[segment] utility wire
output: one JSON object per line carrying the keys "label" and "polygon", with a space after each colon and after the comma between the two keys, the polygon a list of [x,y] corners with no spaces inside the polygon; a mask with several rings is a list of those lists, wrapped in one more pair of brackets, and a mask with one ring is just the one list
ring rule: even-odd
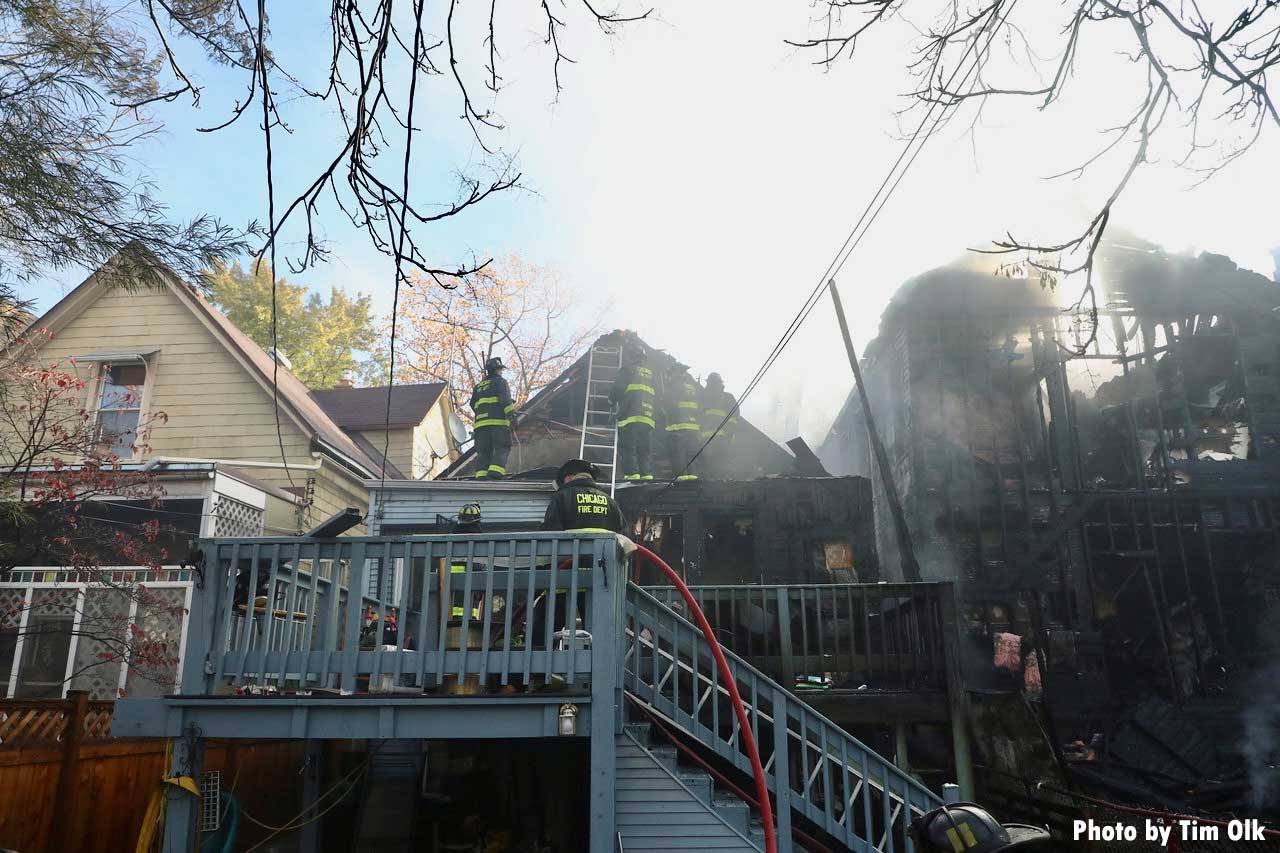
{"label": "utility wire", "polygon": [[[922,131],[942,102],[936,99],[931,101],[928,109],[859,218],[798,312],[728,413],[685,466],[673,476],[668,487],[687,471],[734,416],[815,308],[827,283],[845,264],[919,154],[928,138],[933,135],[946,115],[945,106],[919,144]],[[959,85],[963,88],[981,63],[981,55],[988,51],[996,33],[1016,4],[1017,0],[1009,0],[1006,8],[1003,2],[993,5],[984,27],[990,27],[987,41]],[[948,91],[982,37],[980,33],[970,43],[944,87]],[[906,165],[898,169],[905,159]]]}
{"label": "utility wire", "polygon": [[[276,268],[273,169],[273,152],[271,140],[271,103],[268,81],[265,41],[265,25],[266,17],[265,0],[258,0],[257,60],[262,89],[263,113],[263,127],[265,138],[265,153],[268,206],[267,246],[263,248],[270,253],[271,299],[272,393],[275,424],[280,455],[290,487],[296,489],[284,447],[279,405],[278,377],[280,353],[278,345],[277,275]],[[260,267],[263,253],[259,251],[255,274]]]}
{"label": "utility wire", "polygon": [[[415,15],[415,30],[411,62],[412,62],[405,127],[406,137],[398,236],[394,259],[394,284],[389,347],[388,378],[384,426],[384,445],[382,453],[378,499],[380,512],[384,505],[387,461],[389,452],[392,397],[395,379],[394,368],[395,362],[399,295],[403,279],[402,264],[403,250],[408,228],[407,218],[407,203],[409,191],[415,97],[418,78],[420,53],[423,47],[422,28],[422,0],[416,0],[414,5]],[[412,478],[412,457],[408,476]]]}

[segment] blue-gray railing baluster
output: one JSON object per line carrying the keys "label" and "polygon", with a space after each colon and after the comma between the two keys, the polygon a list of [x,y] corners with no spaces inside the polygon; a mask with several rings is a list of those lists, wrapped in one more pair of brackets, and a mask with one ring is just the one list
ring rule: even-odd
{"label": "blue-gray railing baluster", "polygon": [[385,639],[385,626],[388,613],[386,603],[388,582],[394,582],[394,571],[392,563],[392,549],[390,540],[383,543],[383,553],[379,560],[377,576],[376,616],[373,628],[373,661],[370,677],[370,690],[374,689],[382,676]]}
{"label": "blue-gray railing baluster", "polygon": [[760,711],[759,682],[754,672],[748,671],[747,675],[750,683],[749,696],[750,694],[749,719],[753,738],[758,745],[760,741]]}
{"label": "blue-gray railing baluster", "polygon": [[823,803],[827,824],[828,832],[832,829],[835,820],[832,805],[832,779],[830,771],[830,759],[827,742],[827,727],[825,723],[819,721],[820,743],[820,758],[822,771]]}
{"label": "blue-gray railing baluster", "polygon": [[897,661],[898,683],[901,690],[907,687],[905,651],[904,647],[904,625],[902,595],[897,595],[894,599],[894,642]]}
{"label": "blue-gray railing baluster", "polygon": [[809,674],[812,668],[810,660],[811,650],[811,645],[807,607],[808,603],[805,588],[797,587],[796,591],[799,597],[799,602],[798,606],[800,615],[801,643],[801,655],[803,671],[795,673],[795,677]]}
{"label": "blue-gray railing baluster", "polygon": [[802,703],[796,703],[798,711],[801,753],[802,757],[802,774],[803,786],[801,798],[807,803],[812,803],[811,788],[811,777],[809,771],[809,732],[806,711],[806,706]]}
{"label": "blue-gray railing baluster", "polygon": [[289,586],[285,598],[285,609],[286,617],[284,634],[287,636],[282,637],[279,669],[277,681],[278,687],[284,688],[290,667],[290,656],[295,644],[295,624],[293,616],[297,603],[297,599],[299,567],[302,547],[301,542],[293,542],[293,558],[291,566]]}
{"label": "blue-gray railing baluster", "polygon": [[859,748],[860,758],[864,823],[864,836],[869,846],[874,844],[874,831],[871,798],[873,787],[868,765],[868,751],[864,748]]}
{"label": "blue-gray railing baluster", "polygon": [[717,740],[720,735],[720,722],[719,718],[720,696],[720,676],[719,667],[713,664],[710,668],[711,691],[712,711],[712,730]]}
{"label": "blue-gray railing baluster", "polygon": [[[576,536],[573,540],[572,555],[570,559],[570,578],[569,597],[566,604],[565,629],[568,633],[568,657],[565,676],[567,685],[575,685],[575,659],[577,648],[577,625],[578,611],[577,602],[579,570],[579,563],[581,552],[582,539]],[[590,614],[590,602],[587,602],[584,612]],[[593,630],[595,626],[586,626],[586,630]],[[588,616],[582,621],[587,622]]]}
{"label": "blue-gray railing baluster", "polygon": [[446,653],[448,645],[447,637],[448,625],[452,618],[452,596],[454,539],[446,541],[444,564],[439,568],[441,595],[439,602],[440,619],[438,630],[437,661],[434,674],[436,678],[442,680],[446,671]]}
{"label": "blue-gray railing baluster", "polygon": [[544,677],[545,683],[550,684],[553,671],[553,650],[554,646],[553,637],[556,617],[559,582],[559,568],[558,564],[561,545],[565,540],[557,538],[552,543],[550,558],[550,583],[546,591],[546,605],[544,609],[545,617],[543,645],[545,656]]}
{"label": "blue-gray railing baluster", "polygon": [[902,808],[900,812],[904,843],[904,850],[908,853],[914,853],[914,847],[908,830],[912,819],[911,806],[911,797],[909,779],[905,773],[902,775],[903,787],[903,791]]}
{"label": "blue-gray railing baluster", "polygon": [[511,658],[513,625],[514,597],[514,580],[516,568],[515,564],[517,549],[516,539],[510,539],[508,546],[508,560],[504,601],[503,638],[503,651],[500,684],[506,687],[510,682]]}
{"label": "blue-gray railing baluster", "polygon": [[302,638],[300,645],[302,654],[299,687],[304,689],[311,684],[312,650],[316,624],[321,616],[321,583],[320,572],[321,546],[319,542],[313,542],[310,578],[310,593],[306,609],[307,615],[302,624],[301,631]]}
{"label": "blue-gray railing baluster", "polygon": [[459,643],[457,676],[460,684],[467,675],[466,667],[469,644],[469,630],[472,617],[473,583],[475,548],[476,543],[473,539],[467,541],[467,561],[462,577],[464,591],[462,599],[462,611]]}
{"label": "blue-gray railing baluster", "polygon": [[853,796],[851,796],[851,785],[855,776],[848,762],[848,743],[847,738],[840,738],[840,773],[841,811],[843,827],[843,842],[852,849],[855,842],[853,808]]}
{"label": "blue-gray railing baluster", "polygon": [[816,604],[815,617],[815,624],[818,648],[818,664],[814,671],[819,674],[826,670],[825,659],[826,652],[825,641],[825,633],[823,629],[824,618],[822,588],[818,586],[814,591]]}
{"label": "blue-gray railing baluster", "polygon": [[485,590],[483,594],[482,607],[480,674],[481,685],[485,685],[488,678],[488,668],[492,625],[494,572],[496,571],[496,540],[489,540],[488,545],[487,563],[485,573]]}
{"label": "blue-gray railing baluster", "polygon": [[[232,640],[231,627],[233,623],[235,607],[234,602],[235,581],[239,571],[239,557],[241,546],[239,542],[234,542],[230,546],[231,553],[228,572],[226,578],[226,589],[221,610],[218,615],[221,626],[215,633],[210,653],[213,657],[214,673],[210,694],[222,683],[226,670],[228,656],[231,652]],[[206,571],[221,572],[221,559],[216,559],[211,566],[206,565]],[[220,557],[221,548],[217,547],[209,550]]]}
{"label": "blue-gray railing baluster", "polygon": [[368,587],[369,561],[365,542],[357,541],[352,543],[350,562],[350,577],[348,578],[341,679],[341,689],[348,693],[356,693],[360,644],[360,630],[363,622],[364,610],[364,592]]}
{"label": "blue-gray railing baluster", "polygon": [[[258,636],[262,637],[261,658],[261,665],[255,681],[260,684],[265,684],[268,679],[268,663],[275,646],[275,629],[274,608],[281,556],[282,546],[278,542],[272,546],[266,598],[263,610],[263,624]],[[255,619],[257,618],[255,607]]]}
{"label": "blue-gray railing baluster", "polygon": [[893,853],[894,849],[893,832],[893,817],[892,813],[893,803],[891,793],[891,786],[887,761],[880,763],[882,791],[882,812],[884,824],[884,835],[879,847],[887,853]]}
{"label": "blue-gray railing baluster", "polygon": [[241,639],[239,644],[241,648],[237,656],[236,671],[232,684],[240,685],[244,684],[244,673],[249,649],[252,644],[255,632],[253,628],[255,623],[254,614],[256,603],[257,577],[261,546],[255,542],[252,548],[252,555],[245,607],[245,614],[241,622]]}
{"label": "blue-gray railing baluster", "polygon": [[[323,685],[341,687],[341,664],[343,651],[346,614],[351,605],[350,574],[352,547],[346,543],[335,546],[330,572],[330,587],[333,599],[330,605],[330,612],[325,625],[325,648],[326,654],[325,671],[322,681]],[[345,571],[342,565],[346,562]],[[344,582],[343,574],[347,575]]]}
{"label": "blue-gray railing baluster", "polygon": [[399,559],[399,566],[393,569],[393,577],[399,578],[400,590],[399,600],[396,606],[397,638],[395,645],[393,677],[392,686],[398,687],[402,679],[405,656],[404,652],[410,626],[410,603],[413,572],[413,563],[412,559],[413,543],[409,542],[402,545],[402,555]]}
{"label": "blue-gray railing baluster", "polygon": [[[526,686],[530,684],[532,667],[532,649],[535,641],[533,629],[536,594],[535,580],[537,573],[537,540],[531,538],[530,545],[529,570],[525,603],[523,632],[524,636],[523,665],[522,670],[523,682]],[[552,562],[555,559],[553,545]]]}
{"label": "blue-gray railing baluster", "polygon": [[422,583],[416,641],[418,658],[416,685],[419,689],[425,690],[427,686],[426,674],[429,654],[431,650],[431,641],[435,635],[432,622],[432,607],[439,608],[439,602],[432,603],[432,590],[438,577],[435,571],[435,543],[427,543],[423,554]]}
{"label": "blue-gray railing baluster", "polygon": [[[867,683],[871,684],[875,674],[873,670],[872,657],[871,613],[867,588],[862,588],[860,592],[865,650],[866,658]],[[883,658],[881,658],[882,669],[883,671]]]}

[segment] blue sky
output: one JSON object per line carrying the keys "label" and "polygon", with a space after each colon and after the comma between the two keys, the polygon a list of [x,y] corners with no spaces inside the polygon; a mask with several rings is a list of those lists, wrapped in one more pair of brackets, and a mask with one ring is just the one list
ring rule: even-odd
{"label": "blue sky", "polygon": [[[484,50],[478,18],[488,4],[459,4],[461,66],[483,104],[499,111],[506,127],[488,139],[517,157],[528,191],[508,193],[418,234],[442,266],[474,254],[517,252],[533,263],[555,266],[578,299],[581,316],[632,329],[691,364],[695,374],[721,371],[731,392],[744,387],[825,267],[901,147],[903,93],[912,88],[901,61],[929,16],[894,21],[853,58],[824,73],[782,40],[808,33],[811,3],[793,0],[744,7],[720,0],[668,4],[658,0],[653,18],[603,35],[589,18],[567,5],[563,45],[576,64],[561,66],[564,91],[556,99],[538,6],[505,4],[498,34],[507,86],[496,99],[485,96],[479,77]],[[1108,44],[1086,45],[1071,91],[1050,111],[1025,103],[991,104],[970,138],[965,115],[931,141],[839,278],[852,330],[860,346],[873,336],[883,307],[901,282],[1010,230],[1029,238],[1062,238],[1085,222],[1115,181],[1117,163],[1103,162],[1078,180],[1044,180],[1096,150],[1098,121],[1123,115],[1126,66]],[[1175,250],[1220,252],[1269,275],[1274,267],[1267,251],[1280,242],[1273,200],[1280,196],[1280,151],[1276,133],[1265,133],[1257,148],[1203,186],[1172,166],[1175,152],[1156,149],[1115,210],[1114,223]],[[139,160],[178,219],[208,211],[234,224],[266,219],[263,153],[256,113],[218,134],[197,134],[194,128],[217,121],[244,92],[241,78],[197,62],[192,44],[183,45],[189,68],[205,89],[198,112],[184,99],[159,111],[167,130],[139,150]],[[850,386],[834,318],[824,302],[746,407],[747,416],[762,419],[779,399],[803,398],[802,429],[815,444]],[[454,172],[482,162],[482,153],[461,121],[458,92],[447,76],[429,79],[420,94],[413,195],[445,202],[454,195]],[[382,311],[390,305],[391,265],[330,206],[321,224],[335,252],[332,262],[295,278],[317,289],[335,285],[370,293]],[[284,108],[293,134],[276,134],[277,204],[297,195],[342,132],[337,117],[305,98]],[[282,63],[313,83],[322,78],[329,38],[324,10],[279,4],[272,43]],[[1056,27],[1048,9],[1019,7],[1016,24],[1028,32]],[[69,274],[43,287],[44,308],[83,275]],[[294,232],[281,241],[281,252],[296,247]]]}

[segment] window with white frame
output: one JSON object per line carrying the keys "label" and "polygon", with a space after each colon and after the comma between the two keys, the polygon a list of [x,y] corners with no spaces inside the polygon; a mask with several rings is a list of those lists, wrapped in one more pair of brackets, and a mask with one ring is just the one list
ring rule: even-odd
{"label": "window with white frame", "polygon": [[96,402],[97,427],[100,440],[104,446],[121,458],[129,458],[133,456],[142,415],[143,393],[147,377],[147,366],[143,360],[118,364],[102,363]]}
{"label": "window with white frame", "polygon": [[171,694],[178,689],[192,585],[189,581],[174,582],[150,581],[136,597],[108,586],[72,583],[0,584],[0,698],[39,699],[63,697],[68,689],[85,690],[96,700],[116,699],[122,696],[151,697]]}

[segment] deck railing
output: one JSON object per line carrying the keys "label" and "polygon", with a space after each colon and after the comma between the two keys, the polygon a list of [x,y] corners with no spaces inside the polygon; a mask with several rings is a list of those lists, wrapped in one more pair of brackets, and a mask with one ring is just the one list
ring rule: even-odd
{"label": "deck railing", "polygon": [[[761,585],[757,586],[702,585],[689,587],[723,646],[790,688],[798,677],[829,674],[835,687],[910,690],[942,690],[947,687],[944,636],[944,602],[951,588],[945,583],[904,584]],[[646,587],[659,601],[680,611],[680,595],[671,587]]]}
{"label": "deck railing", "polygon": [[[913,817],[938,805],[941,798],[735,654],[727,654],[732,677],[743,700],[778,815],[778,838],[789,839],[792,810],[850,848],[889,851],[914,849],[906,831]],[[725,679],[711,663],[711,652],[700,630],[644,590],[633,585],[626,596],[622,688],[660,713],[714,753],[744,773],[751,772],[739,721],[728,709]]]}
{"label": "deck railing", "polygon": [[619,557],[613,539],[541,533],[517,537],[493,535],[310,540],[277,538],[204,541],[201,583],[195,595],[182,692],[189,694],[225,693],[234,690],[333,690],[345,693],[415,691],[447,682],[500,685],[557,679],[572,687],[589,678],[591,634],[600,607],[617,609],[614,595],[599,595]]}

